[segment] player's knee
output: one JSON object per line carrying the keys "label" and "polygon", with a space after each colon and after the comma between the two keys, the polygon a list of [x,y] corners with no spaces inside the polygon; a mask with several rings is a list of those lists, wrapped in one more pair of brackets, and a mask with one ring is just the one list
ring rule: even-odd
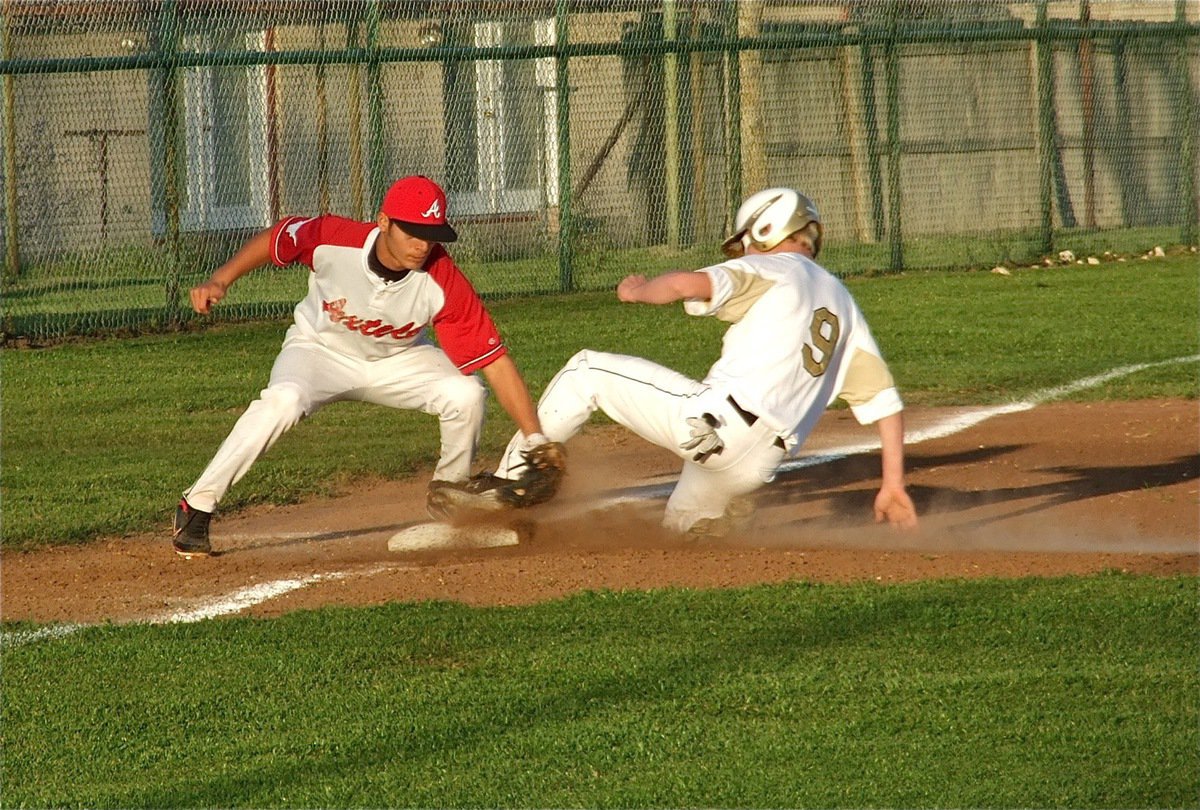
{"label": "player's knee", "polygon": [[579,351],[568,360],[559,376],[560,379],[565,381],[576,390],[589,393],[593,391],[592,374],[593,370],[599,367],[604,367],[604,359],[610,356],[606,353],[588,349],[584,349]]}
{"label": "player's knee", "polygon": [[474,376],[461,376],[457,378],[450,378],[443,387],[438,410],[442,418],[467,419],[467,420],[482,419],[486,407],[487,395],[487,388]]}
{"label": "player's knee", "polygon": [[298,386],[286,383],[269,387],[261,392],[259,401],[264,409],[271,413],[281,423],[293,425],[308,414],[310,406],[310,397]]}
{"label": "player's knee", "polygon": [[610,353],[587,349],[583,349],[578,352],[568,361],[567,366],[573,368],[590,370],[590,369],[606,366],[606,359],[614,356]]}
{"label": "player's knee", "polygon": [[572,355],[546,387],[538,404],[539,416],[545,421],[551,413],[564,407],[571,408],[576,401],[588,402],[588,407],[594,409],[596,405],[595,388],[592,371],[595,360],[605,354],[584,348]]}

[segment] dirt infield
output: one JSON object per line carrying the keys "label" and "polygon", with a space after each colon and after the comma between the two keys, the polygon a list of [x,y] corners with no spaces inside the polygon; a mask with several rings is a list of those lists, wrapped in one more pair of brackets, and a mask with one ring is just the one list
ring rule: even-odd
{"label": "dirt infield", "polygon": [[[364,605],[391,601],[454,600],[475,605],[522,605],[586,590],[650,589],[672,586],[711,588],[796,580],[897,582],[928,578],[1053,576],[1115,570],[1152,574],[1198,573],[1200,538],[1200,410],[1194,400],[1159,400],[1122,403],[1052,404],[993,418],[945,437],[909,447],[910,489],[923,518],[920,530],[906,535],[872,524],[870,510],[879,475],[877,454],[852,455],[789,471],[761,492],[754,532],[718,542],[688,545],[657,530],[663,495],[679,468],[674,457],[615,427],[593,428],[569,444],[571,472],[560,500],[526,512],[528,538],[515,548],[399,554],[387,551],[387,539],[401,527],[423,519],[425,479],[375,483],[347,496],[284,508],[264,508],[214,521],[213,540],[221,555],[190,561],[175,556],[164,532],[28,553],[5,553],[1,567],[3,619],[45,622],[160,621],[239,612],[263,616],[331,604]],[[873,430],[856,425],[846,411],[828,412],[804,451],[811,454],[873,439]],[[650,499],[580,514],[579,504],[600,492],[638,486]],[[909,410],[909,433],[956,418],[953,409]]]}

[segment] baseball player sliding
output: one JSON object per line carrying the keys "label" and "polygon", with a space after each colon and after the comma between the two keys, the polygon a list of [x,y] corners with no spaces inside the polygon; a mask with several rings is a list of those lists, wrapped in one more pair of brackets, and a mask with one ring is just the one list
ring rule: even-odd
{"label": "baseball player sliding", "polygon": [[[287,218],[252,237],[233,257],[189,293],[194,311],[206,315],[238,278],[269,262],[282,266],[298,261],[310,268],[307,296],[298,304],[266,387],[239,419],[213,459],[177,505],[173,530],[173,548],[184,557],[211,555],[209,528],[212,513],[226,492],[283,433],[330,402],[352,400],[421,411],[438,417],[441,436],[440,453],[431,487],[468,480],[484,418],[486,391],[474,372],[481,372],[530,449],[538,448],[539,465],[562,464],[562,457],[546,440],[525,383],[478,294],[441,244],[458,239],[447,219],[446,195],[438,185],[422,175],[401,178],[387,191],[375,222],[358,222],[331,215]],[[426,337],[431,325],[441,348]]]}
{"label": "baseball player sliding", "polygon": [[[889,370],[857,304],[842,283],[815,262],[824,235],[818,212],[810,199],[788,188],[772,188],[750,196],[737,211],[735,233],[724,242],[725,262],[693,272],[672,272],[651,279],[631,274],[616,287],[622,302],[664,304],[682,301],[687,314],[716,317],[729,322],[720,357],[700,382],[641,358],[586,350],[574,355],[548,385],[537,407],[542,429],[553,442],[566,442],[582,428],[596,408],[643,438],[676,453],[684,461],[679,480],[666,504],[664,527],[693,535],[722,536],[753,511],[748,495],[774,478],[781,461],[801,446],[828,405],[838,396],[847,402],[859,423],[876,425],[882,442],[882,485],[874,501],[875,520],[903,528],[915,528],[918,518],[905,484],[902,402]],[[529,462],[524,436],[515,435],[494,475],[473,479],[453,500],[459,511],[495,509],[502,504],[524,506],[502,482],[526,471]]]}

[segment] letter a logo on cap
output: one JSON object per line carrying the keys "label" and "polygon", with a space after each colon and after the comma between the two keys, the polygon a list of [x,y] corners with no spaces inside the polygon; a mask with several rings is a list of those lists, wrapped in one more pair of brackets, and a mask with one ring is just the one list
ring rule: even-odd
{"label": "letter a logo on cap", "polygon": [[440,206],[438,200],[434,199],[430,206],[421,214],[422,217],[427,219],[431,217],[441,220],[441,215]]}

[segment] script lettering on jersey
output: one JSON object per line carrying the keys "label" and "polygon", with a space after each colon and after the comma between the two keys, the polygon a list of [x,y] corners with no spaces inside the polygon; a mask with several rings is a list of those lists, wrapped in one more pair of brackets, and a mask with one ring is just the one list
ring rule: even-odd
{"label": "script lettering on jersey", "polygon": [[346,302],[345,298],[329,301],[322,301],[322,309],[328,314],[331,321],[340,324],[350,331],[358,332],[366,336],[380,339],[388,337],[398,340],[408,339],[418,334],[422,328],[411,322],[403,326],[387,325],[379,318],[363,319],[358,316],[346,314],[344,309]]}

